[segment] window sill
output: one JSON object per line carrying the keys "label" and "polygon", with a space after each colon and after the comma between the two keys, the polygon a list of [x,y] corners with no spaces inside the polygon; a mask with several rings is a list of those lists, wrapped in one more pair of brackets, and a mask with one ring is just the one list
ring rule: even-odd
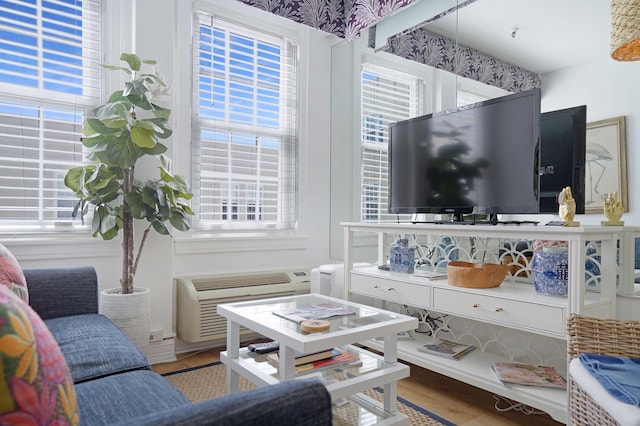
{"label": "window sill", "polygon": [[41,260],[90,258],[116,256],[120,255],[121,247],[119,238],[113,240],[107,241],[87,235],[77,235],[69,236],[34,234],[25,234],[18,236],[13,236],[9,238],[3,238],[2,243],[9,248],[14,255],[22,261]]}
{"label": "window sill", "polygon": [[284,250],[305,250],[308,246],[308,236],[299,234],[283,233],[284,234],[261,232],[253,233],[232,233],[210,234],[195,234],[189,238],[174,238],[174,249],[176,255],[208,254],[229,253],[242,253],[263,251]]}

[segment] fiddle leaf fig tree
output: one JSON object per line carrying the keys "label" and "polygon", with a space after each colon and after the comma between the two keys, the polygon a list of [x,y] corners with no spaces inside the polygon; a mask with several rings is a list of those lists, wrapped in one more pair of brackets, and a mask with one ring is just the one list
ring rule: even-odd
{"label": "fiddle leaf fig tree", "polygon": [[[89,149],[88,159],[93,162],[87,166],[71,168],[65,176],[65,185],[74,192],[78,200],[73,211],[73,218],[79,216],[83,219],[93,208],[92,235],[111,240],[123,231],[123,255],[121,289],[123,294],[133,293],[133,282],[142,250],[151,228],[161,234],[170,236],[172,227],[183,232],[189,229],[188,217],[193,214],[188,204],[192,196],[184,179],[171,173],[171,162],[164,154],[168,148],[160,142],[173,134],[167,126],[171,111],[153,103],[153,97],[166,91],[167,87],[155,69],[150,73],[141,72],[142,67],[155,65],[155,61],[141,60],[137,55],[124,53],[119,58],[128,65],[124,67],[102,65],[106,69],[123,71],[132,79],[124,84],[124,89],[114,92],[105,104],[93,109],[93,117],[84,119],[82,144]],[[135,178],[136,163],[144,157],[155,157],[159,162],[159,178],[140,181]],[[134,219],[146,220],[147,224],[136,253],[134,245]]]}

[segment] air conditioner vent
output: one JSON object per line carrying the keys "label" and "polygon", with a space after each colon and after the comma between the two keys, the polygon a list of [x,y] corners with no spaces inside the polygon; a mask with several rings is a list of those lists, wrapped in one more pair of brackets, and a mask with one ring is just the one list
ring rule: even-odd
{"label": "air conditioner vent", "polygon": [[196,291],[218,290],[223,289],[247,287],[277,284],[290,283],[291,279],[287,273],[275,273],[271,274],[240,275],[215,277],[194,279],[193,282]]}
{"label": "air conditioner vent", "polygon": [[[309,293],[310,285],[309,274],[305,271],[283,271],[227,275],[219,275],[177,278],[177,329],[178,337],[187,342],[199,342],[223,338],[226,336],[226,319],[217,313],[217,308],[219,304]],[[248,329],[241,327],[240,334],[252,333]]]}

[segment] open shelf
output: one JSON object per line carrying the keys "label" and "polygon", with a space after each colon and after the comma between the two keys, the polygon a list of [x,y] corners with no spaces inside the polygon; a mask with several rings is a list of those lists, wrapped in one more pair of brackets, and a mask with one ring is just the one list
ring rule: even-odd
{"label": "open shelf", "polygon": [[[436,340],[430,337],[414,333],[414,340],[398,340],[398,358],[408,362],[466,383],[515,401],[522,403],[546,412],[559,422],[566,422],[567,398],[567,391],[560,389],[520,385],[505,385],[497,379],[491,369],[491,364],[498,361],[509,362],[514,361],[483,352],[477,349],[469,353],[459,360],[452,360],[417,351],[417,347]],[[383,342],[375,340],[369,340],[360,344],[379,351],[383,351]]]}
{"label": "open shelf", "polygon": [[[332,397],[332,401],[336,401],[354,394],[392,381],[396,381],[409,376],[409,367],[401,363],[389,363],[384,361],[383,357],[361,348],[349,345],[338,348],[344,352],[348,352],[358,357],[360,364],[356,366],[346,365],[341,365],[297,375],[295,380],[302,380],[312,378],[320,379],[324,383]],[[268,361],[267,355],[257,355],[245,348],[240,348],[240,356],[236,359],[229,360],[226,350],[220,353],[221,361],[258,386],[271,385],[279,382],[279,370]]]}

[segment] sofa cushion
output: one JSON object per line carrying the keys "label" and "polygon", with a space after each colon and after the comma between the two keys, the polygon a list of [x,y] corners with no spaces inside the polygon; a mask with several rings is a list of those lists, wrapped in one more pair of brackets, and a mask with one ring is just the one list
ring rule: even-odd
{"label": "sofa cushion", "polygon": [[20,298],[4,287],[0,285],[0,424],[57,424],[62,425],[79,424],[74,384],[64,358],[54,339],[43,322],[31,308]]}
{"label": "sofa cushion", "polygon": [[191,405],[190,401],[179,391],[160,375],[148,370],[138,370],[77,384],[76,389],[79,413],[84,425],[103,425],[124,422],[128,424],[135,424],[135,418],[169,409]]}
{"label": "sofa cushion", "polygon": [[117,326],[104,316],[99,314],[84,314],[50,319],[45,322],[57,342],[69,366],[74,382],[78,383],[122,372],[141,369],[151,369],[148,360]]}
{"label": "sofa cushion", "polygon": [[15,257],[4,245],[0,244],[0,284],[1,284],[7,287],[15,293],[23,300],[28,303],[29,301],[27,283],[24,274],[20,265]]}

